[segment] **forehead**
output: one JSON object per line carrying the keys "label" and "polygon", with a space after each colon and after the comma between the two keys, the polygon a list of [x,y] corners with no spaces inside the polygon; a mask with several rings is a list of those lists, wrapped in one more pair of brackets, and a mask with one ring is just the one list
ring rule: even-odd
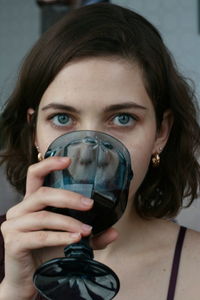
{"label": "forehead", "polygon": [[124,59],[116,58],[88,58],[83,60],[73,61],[65,66],[57,75],[48,87],[42,97],[40,106],[48,103],[57,101],[66,104],[76,106],[84,103],[85,105],[93,103],[93,105],[98,104],[99,109],[103,105],[109,104],[111,102],[119,103],[123,102],[132,101],[142,105],[152,105],[145,88],[141,69],[138,65]]}

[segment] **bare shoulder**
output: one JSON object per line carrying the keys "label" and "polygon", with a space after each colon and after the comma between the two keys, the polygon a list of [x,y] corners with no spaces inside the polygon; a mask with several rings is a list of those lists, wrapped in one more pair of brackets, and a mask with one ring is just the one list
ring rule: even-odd
{"label": "bare shoulder", "polygon": [[199,285],[200,279],[200,232],[195,231],[190,229],[187,229],[183,246],[181,259],[179,273],[178,277],[177,296],[177,300],[181,299],[184,300],[189,298],[195,300],[200,299],[200,283]]}
{"label": "bare shoulder", "polygon": [[200,232],[194,231],[196,230],[188,229],[187,228],[184,244],[183,251],[183,255],[188,258],[191,262],[194,261],[199,262],[200,264]]}

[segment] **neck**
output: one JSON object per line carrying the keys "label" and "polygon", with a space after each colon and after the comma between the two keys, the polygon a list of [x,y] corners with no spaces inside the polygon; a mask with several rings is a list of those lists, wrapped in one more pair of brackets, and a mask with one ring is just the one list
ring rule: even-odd
{"label": "neck", "polygon": [[[129,255],[141,253],[152,250],[154,253],[156,245],[160,244],[160,246],[167,246],[163,242],[163,233],[166,229],[166,223],[169,227],[169,222],[165,220],[161,219],[154,219],[146,220],[148,219],[143,219],[137,214],[130,200],[129,203],[123,216],[114,226],[118,232],[119,236],[116,241],[107,246],[104,250],[94,252],[97,260],[103,260],[107,259],[114,254],[120,255],[122,254]],[[171,223],[171,228],[174,228],[175,224]]]}
{"label": "neck", "polygon": [[133,204],[132,201],[128,201],[128,204],[126,209],[125,212],[121,218],[114,226],[114,228],[118,231],[119,235],[118,239],[112,244],[108,247],[110,251],[114,251],[115,249],[119,250],[125,248],[123,247],[128,248],[127,245],[128,240],[129,242],[132,246],[135,245],[135,241],[139,239],[141,236],[143,230],[144,232],[146,227],[150,221],[145,220],[138,216],[136,212]]}

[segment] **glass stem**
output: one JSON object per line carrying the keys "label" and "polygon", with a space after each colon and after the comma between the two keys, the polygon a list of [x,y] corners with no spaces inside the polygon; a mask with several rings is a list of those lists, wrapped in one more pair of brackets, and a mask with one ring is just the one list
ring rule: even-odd
{"label": "glass stem", "polygon": [[81,241],[77,243],[72,244],[65,247],[64,250],[65,257],[72,258],[89,259],[93,259],[94,255],[93,253],[93,249],[90,247],[89,243],[90,237],[88,236],[86,237],[82,237]]}

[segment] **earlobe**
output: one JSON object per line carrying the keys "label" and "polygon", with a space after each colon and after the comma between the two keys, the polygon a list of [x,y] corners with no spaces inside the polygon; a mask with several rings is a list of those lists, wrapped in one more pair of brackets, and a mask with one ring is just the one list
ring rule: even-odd
{"label": "earlobe", "polygon": [[166,110],[163,115],[163,119],[160,126],[159,130],[157,132],[156,138],[154,146],[153,153],[151,154],[159,153],[163,150],[169,138],[173,123],[173,115],[171,111],[172,110]]}
{"label": "earlobe", "polygon": [[36,111],[32,108],[28,108],[27,113],[27,121],[30,125],[32,119],[35,112]]}
{"label": "earlobe", "polygon": [[[32,124],[30,123],[32,122],[35,111],[33,108],[28,108],[27,113],[27,120],[28,124]],[[36,147],[37,143],[35,136],[35,131],[33,134],[33,142]]]}

